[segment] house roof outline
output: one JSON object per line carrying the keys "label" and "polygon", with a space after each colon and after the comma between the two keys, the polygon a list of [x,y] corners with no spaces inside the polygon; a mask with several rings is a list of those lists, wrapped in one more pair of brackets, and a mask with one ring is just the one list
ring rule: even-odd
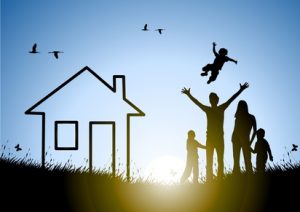
{"label": "house roof outline", "polygon": [[117,89],[117,79],[122,79],[122,97],[123,101],[127,103],[130,106],[137,112],[135,113],[128,113],[129,116],[145,116],[145,113],[138,107],[127,98],[126,93],[126,79],[125,75],[113,75],[113,84],[112,86],[108,83],[106,81],[90,68],[86,66],[80,70],[61,84],[41,99],[28,109],[25,112],[25,114],[44,114],[44,112],[40,111],[34,111],[37,107],[50,98],[55,94],[65,87],[68,84],[83,73],[87,71],[91,74],[110,90],[114,93],[116,93]]}

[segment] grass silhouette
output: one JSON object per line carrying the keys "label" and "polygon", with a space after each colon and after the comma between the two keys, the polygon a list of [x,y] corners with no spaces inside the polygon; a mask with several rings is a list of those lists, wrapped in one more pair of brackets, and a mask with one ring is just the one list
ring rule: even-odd
{"label": "grass silhouette", "polygon": [[264,176],[256,174],[249,176],[245,174],[233,175],[229,173],[221,180],[215,180],[210,183],[206,183],[195,185],[189,183],[182,185],[162,185],[140,179],[136,179],[128,183],[121,173],[115,177],[106,171],[100,171],[89,174],[85,168],[77,168],[59,165],[52,166],[48,169],[41,169],[40,164],[28,159],[5,158],[1,156],[0,161],[1,185],[1,201],[9,207],[9,211],[103,211],[185,211],[267,211],[282,208],[286,210],[293,209],[298,200],[295,192],[299,191],[300,163],[287,163],[270,167]]}

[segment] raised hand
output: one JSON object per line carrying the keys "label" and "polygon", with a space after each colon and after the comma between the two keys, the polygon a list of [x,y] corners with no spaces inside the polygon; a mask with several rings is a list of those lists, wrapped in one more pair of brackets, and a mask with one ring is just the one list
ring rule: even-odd
{"label": "raised hand", "polygon": [[181,93],[188,95],[190,95],[190,88],[188,88],[188,89],[184,87],[181,91]]}
{"label": "raised hand", "polygon": [[217,43],[213,42],[213,46],[216,46],[216,44]]}
{"label": "raised hand", "polygon": [[249,85],[246,81],[243,85],[241,83],[240,85],[240,89],[243,90],[249,87]]}

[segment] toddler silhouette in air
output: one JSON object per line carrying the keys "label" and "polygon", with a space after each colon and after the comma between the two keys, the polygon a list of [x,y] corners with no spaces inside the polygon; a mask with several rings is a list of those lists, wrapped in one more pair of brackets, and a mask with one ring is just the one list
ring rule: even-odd
{"label": "toddler silhouette in air", "polygon": [[228,52],[228,50],[224,48],[219,49],[219,52],[217,53],[215,48],[216,44],[217,43],[213,42],[213,52],[215,56],[215,60],[214,60],[213,64],[208,64],[202,68],[203,73],[201,73],[201,76],[207,76],[209,71],[211,71],[211,75],[208,81],[207,80],[207,84],[211,83],[211,82],[216,80],[217,77],[225,62],[231,61],[237,64],[237,61],[227,56]]}
{"label": "toddler silhouette in air", "polygon": [[273,161],[273,158],[272,153],[268,142],[265,138],[264,140],[265,132],[265,130],[261,128],[256,132],[257,138],[257,142],[256,142],[254,150],[252,150],[252,152],[257,154],[256,159],[256,168],[257,172],[261,173],[265,172],[265,168],[268,157],[269,154],[269,160]]}
{"label": "toddler silhouette in air", "polygon": [[186,145],[187,151],[187,157],[186,166],[180,181],[183,184],[190,175],[193,170],[193,181],[194,183],[198,183],[199,170],[198,163],[198,157],[199,159],[197,148],[201,148],[206,149],[206,146],[205,146],[201,144],[196,140],[195,139],[195,133],[193,130],[189,130],[191,131],[188,131],[188,136]]}

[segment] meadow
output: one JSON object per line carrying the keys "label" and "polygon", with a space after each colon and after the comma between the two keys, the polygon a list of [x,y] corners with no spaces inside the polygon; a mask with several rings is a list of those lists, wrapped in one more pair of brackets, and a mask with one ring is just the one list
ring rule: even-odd
{"label": "meadow", "polygon": [[27,159],[6,158],[1,157],[0,162],[1,184],[1,207],[6,207],[8,211],[76,211],[80,212],[109,211],[180,211],[184,212],[195,211],[266,211],[277,210],[282,208],[286,211],[297,208],[299,186],[300,164],[288,162],[270,167],[264,175],[254,174],[249,176],[244,173],[237,175],[228,172],[223,180],[215,180],[209,183],[200,183],[196,185],[189,183],[183,184],[164,185],[141,179],[133,179],[129,183],[122,175],[115,177],[105,171],[99,171],[92,174],[83,169],[59,165],[53,166],[47,169],[42,169],[38,163]]}

